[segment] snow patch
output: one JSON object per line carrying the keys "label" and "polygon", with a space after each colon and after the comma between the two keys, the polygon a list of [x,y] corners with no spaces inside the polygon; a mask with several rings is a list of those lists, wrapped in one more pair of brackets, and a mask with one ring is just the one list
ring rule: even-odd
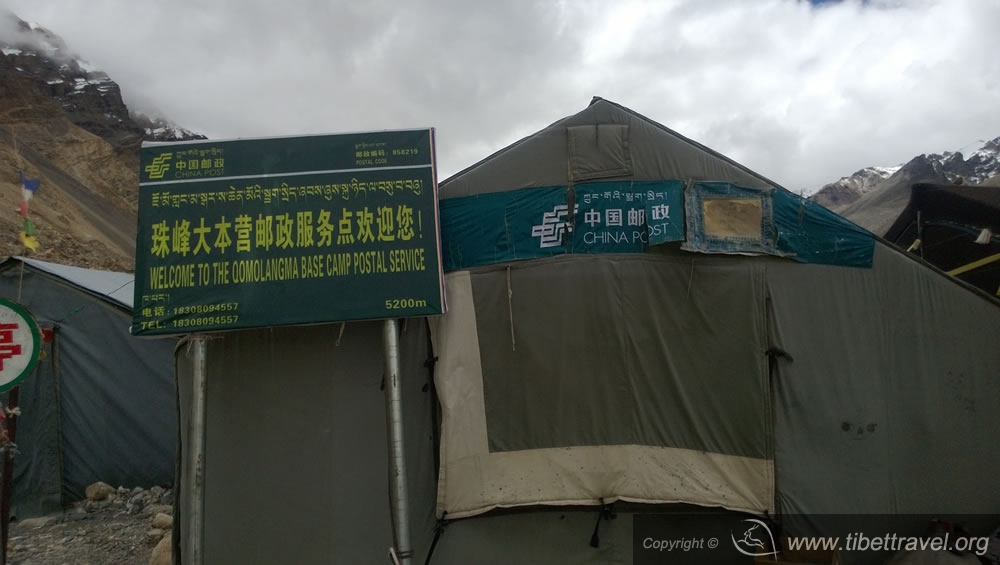
{"label": "snow patch", "polygon": [[27,22],[27,24],[32,31],[36,30],[41,28],[41,27],[38,23],[30,21]]}
{"label": "snow patch", "polygon": [[23,53],[22,50],[14,48],[5,48],[7,47],[0,49],[5,56],[15,55],[19,55]]}
{"label": "snow patch", "polygon": [[47,83],[47,84],[51,85],[63,83],[64,81],[61,79],[56,79],[52,80],[48,80]]}
{"label": "snow patch", "polygon": [[887,178],[899,171],[902,167],[900,164],[899,166],[889,167],[871,167],[874,171],[880,174],[885,178]]}

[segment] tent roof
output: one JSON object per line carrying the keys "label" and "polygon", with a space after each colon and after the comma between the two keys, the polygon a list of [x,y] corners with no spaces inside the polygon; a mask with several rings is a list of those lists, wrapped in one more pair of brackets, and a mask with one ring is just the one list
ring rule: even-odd
{"label": "tent roof", "polygon": [[988,227],[995,231],[1000,231],[1000,187],[973,185],[950,185],[930,183],[917,183],[912,186],[909,203],[886,233],[885,238],[896,243],[915,222],[918,209],[924,219],[955,222],[971,226]]}
{"label": "tent roof", "polygon": [[[885,238],[905,249],[920,236],[920,253],[926,261],[945,271],[950,271],[1000,253],[1000,187],[973,185],[954,185],[927,183],[913,184],[909,202],[886,233]],[[993,295],[1000,286],[1000,262],[986,264],[974,269],[956,274],[958,278]],[[985,227],[993,233],[990,242],[974,243]],[[923,234],[918,234],[918,214]]]}
{"label": "tent roof", "polygon": [[0,265],[0,270],[7,270],[16,263],[22,263],[32,268],[53,276],[113,303],[120,307],[131,310],[133,306],[134,278],[133,274],[84,268],[43,261],[22,257],[15,256],[9,258]]}
{"label": "tent roof", "polygon": [[[728,157],[620,104],[595,96],[587,107],[509,145],[456,173],[439,183],[441,199],[515,189],[566,184],[572,182],[566,162],[573,158],[566,146],[566,128],[604,124],[631,125],[633,129],[625,143],[634,150],[631,172],[620,175],[621,179],[635,180],[673,178],[693,178],[697,180],[734,182],[748,187],[788,189]],[[642,146],[656,149],[651,153],[642,153]],[[616,177],[606,176],[601,180],[610,180]]]}

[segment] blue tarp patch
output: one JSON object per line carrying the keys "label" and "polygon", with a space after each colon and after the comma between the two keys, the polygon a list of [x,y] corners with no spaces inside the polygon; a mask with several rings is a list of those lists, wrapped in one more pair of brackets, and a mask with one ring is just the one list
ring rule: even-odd
{"label": "blue tarp patch", "polygon": [[698,252],[733,254],[766,254],[789,258],[799,262],[871,268],[876,237],[818,204],[781,189],[756,189],[716,182],[700,182],[691,184],[684,197],[687,221],[687,238],[681,249]]}
{"label": "blue tarp patch", "polygon": [[777,245],[780,250],[799,262],[868,268],[872,267],[876,240],[875,236],[819,204],[794,194],[779,190],[772,191],[774,217],[778,230]]}
{"label": "blue tarp patch", "polygon": [[685,194],[685,209],[687,222],[686,241],[680,246],[683,250],[706,253],[741,254],[763,254],[782,255],[776,244],[777,234],[772,207],[771,190],[752,189],[721,182],[697,182],[690,185]]}

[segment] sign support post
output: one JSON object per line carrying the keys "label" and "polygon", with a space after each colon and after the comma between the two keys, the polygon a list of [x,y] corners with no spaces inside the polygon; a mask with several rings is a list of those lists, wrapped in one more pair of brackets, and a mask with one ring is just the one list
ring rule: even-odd
{"label": "sign support post", "polygon": [[400,565],[407,565],[411,562],[412,550],[410,543],[407,479],[405,460],[402,399],[402,391],[400,376],[398,324],[396,319],[388,319],[384,321],[383,338],[385,353],[385,394],[388,424],[391,501],[394,524],[395,544],[394,551]]}
{"label": "sign support post", "polygon": [[9,434],[1,447],[3,453],[2,478],[0,485],[0,544],[0,563],[7,564],[7,546],[9,531],[10,500],[13,492],[13,457],[11,450],[15,445],[19,385],[35,368],[40,358],[41,342],[41,330],[33,316],[20,304],[0,297],[0,393],[9,391],[9,415],[6,419],[6,429],[0,432]]}
{"label": "sign support post", "polygon": [[192,341],[194,362],[194,368],[192,378],[192,405],[189,427],[189,450],[187,475],[189,479],[188,511],[186,515],[187,543],[183,544],[184,554],[183,564],[201,565],[203,561],[204,474],[206,411],[206,348],[205,337],[195,335]]}
{"label": "sign support post", "polygon": [[[9,534],[10,501],[13,491],[13,457],[10,451],[11,447],[16,441],[16,414],[12,414],[6,418],[6,423],[9,444],[3,447],[2,507],[0,507],[0,520],[2,520],[2,561],[0,561],[3,565],[7,565],[7,549]],[[15,386],[9,393],[8,406],[12,413],[18,407],[19,387]]]}

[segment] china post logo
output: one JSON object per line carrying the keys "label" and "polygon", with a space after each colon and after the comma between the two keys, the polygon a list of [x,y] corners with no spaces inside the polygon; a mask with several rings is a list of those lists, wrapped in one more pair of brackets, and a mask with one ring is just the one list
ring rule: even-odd
{"label": "china post logo", "polygon": [[[743,519],[744,525],[739,528],[740,533],[739,538],[731,532],[731,538],[736,549],[742,553],[749,556],[756,556],[777,555],[777,547],[775,544],[773,536],[768,526],[760,520],[753,518]],[[764,541],[769,541],[771,546],[766,546]],[[767,547],[771,547],[771,551],[767,552]]]}
{"label": "china post logo", "polygon": [[[542,224],[532,226],[531,236],[539,238],[539,248],[544,248],[553,247],[561,245],[564,233],[573,231],[573,225],[568,221],[568,205],[556,205],[552,212],[547,212],[543,213]],[[574,205],[574,214],[579,211],[579,205]]]}
{"label": "china post logo", "polygon": [[162,179],[170,167],[169,161],[173,155],[172,153],[163,153],[153,159],[152,163],[146,166],[144,169],[148,174],[150,179]]}

